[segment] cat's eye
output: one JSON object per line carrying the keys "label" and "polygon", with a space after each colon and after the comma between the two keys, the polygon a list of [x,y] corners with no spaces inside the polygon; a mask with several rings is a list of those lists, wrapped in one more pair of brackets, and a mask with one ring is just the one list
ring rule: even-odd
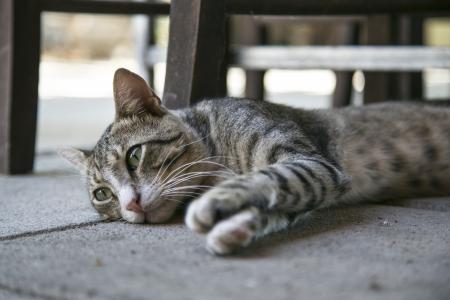
{"label": "cat's eye", "polygon": [[111,190],[109,188],[103,187],[101,188],[99,188],[94,191],[94,195],[95,199],[101,202],[104,201],[108,200],[113,197],[111,196],[113,195]]}
{"label": "cat's eye", "polygon": [[126,159],[126,163],[129,170],[134,171],[138,168],[141,158],[142,153],[142,149],[141,145],[136,145],[138,146],[133,146],[127,153]]}

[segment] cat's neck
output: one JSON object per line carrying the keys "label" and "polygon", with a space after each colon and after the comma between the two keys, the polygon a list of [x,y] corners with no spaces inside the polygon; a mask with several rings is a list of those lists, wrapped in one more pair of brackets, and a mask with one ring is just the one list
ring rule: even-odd
{"label": "cat's neck", "polygon": [[193,134],[197,139],[194,141],[201,143],[205,146],[207,154],[210,157],[220,155],[222,155],[218,150],[211,134],[211,127],[209,115],[195,108],[187,108],[174,111],[173,112]]}

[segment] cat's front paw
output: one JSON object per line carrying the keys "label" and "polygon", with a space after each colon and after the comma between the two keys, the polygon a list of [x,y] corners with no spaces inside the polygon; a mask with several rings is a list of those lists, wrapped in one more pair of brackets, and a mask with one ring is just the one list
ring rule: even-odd
{"label": "cat's front paw", "polygon": [[185,219],[186,224],[190,229],[199,233],[205,233],[211,230],[215,224],[221,220],[240,212],[248,201],[245,197],[250,197],[243,191],[217,187],[207,192],[200,198],[192,202],[188,208]]}
{"label": "cat's front paw", "polygon": [[208,234],[206,247],[211,253],[219,255],[226,255],[231,253],[240,248],[247,246],[255,237],[260,227],[259,215],[257,211],[252,209],[248,209],[218,223]]}
{"label": "cat's front paw", "polygon": [[262,225],[261,215],[258,209],[255,207],[240,209],[238,203],[243,202],[238,199],[233,200],[223,195],[219,197],[220,194],[212,193],[216,197],[208,197],[209,192],[201,198],[195,201],[189,206],[185,219],[187,226],[194,231],[201,233],[207,233],[206,247],[212,254],[223,255],[229,254],[237,249],[247,246],[254,238]]}

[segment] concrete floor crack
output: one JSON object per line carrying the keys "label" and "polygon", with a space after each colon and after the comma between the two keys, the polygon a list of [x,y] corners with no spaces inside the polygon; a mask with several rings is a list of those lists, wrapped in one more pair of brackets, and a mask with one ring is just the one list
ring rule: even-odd
{"label": "concrete floor crack", "polygon": [[2,283],[0,283],[0,290],[3,290],[13,294],[16,294],[21,296],[25,296],[37,299],[48,300],[66,300],[66,298],[61,298],[60,296],[56,297],[49,295],[33,292],[35,291],[28,291],[18,287],[11,287]]}
{"label": "concrete floor crack", "polygon": [[8,241],[26,237],[30,237],[38,235],[50,233],[63,231],[80,228],[86,227],[98,224],[105,221],[99,220],[97,221],[92,221],[75,224],[73,224],[61,226],[50,228],[22,233],[4,236],[0,236],[0,242],[3,241]]}

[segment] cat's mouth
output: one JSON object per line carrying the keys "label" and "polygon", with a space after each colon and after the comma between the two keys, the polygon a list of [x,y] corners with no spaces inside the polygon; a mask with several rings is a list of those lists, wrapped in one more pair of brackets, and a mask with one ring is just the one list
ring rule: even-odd
{"label": "cat's mouth", "polygon": [[153,187],[141,191],[139,204],[137,204],[137,207],[131,207],[134,205],[129,205],[130,209],[122,210],[121,212],[124,219],[132,223],[161,223],[167,221],[175,212],[181,201],[172,197],[163,195],[162,191],[157,187],[153,186]]}
{"label": "cat's mouth", "polygon": [[148,223],[161,223],[167,221],[174,213],[176,209],[176,204],[175,206],[173,202],[164,200],[165,199],[158,199],[158,201],[153,201],[154,204],[153,204],[151,208],[150,206],[146,209],[144,210],[145,220]]}
{"label": "cat's mouth", "polygon": [[147,205],[143,206],[143,212],[146,213],[150,212],[151,211],[156,210],[163,206],[164,204],[164,200],[160,198],[157,199],[152,201],[150,201]]}
{"label": "cat's mouth", "polygon": [[157,189],[153,189],[151,193],[148,196],[141,199],[141,204],[142,214],[144,215],[146,223],[159,223],[167,221],[172,215],[176,209],[176,202],[170,200],[161,195],[162,194],[161,190]]}

